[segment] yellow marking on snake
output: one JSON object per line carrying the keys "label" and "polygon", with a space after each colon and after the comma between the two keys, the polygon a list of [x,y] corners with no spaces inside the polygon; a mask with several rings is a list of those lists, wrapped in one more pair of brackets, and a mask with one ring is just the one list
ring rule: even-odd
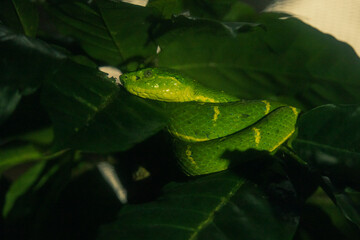
{"label": "yellow marking on snake", "polygon": [[186,151],[186,155],[187,157],[193,165],[195,165],[196,168],[198,168],[198,167],[195,161],[191,155],[192,155],[191,148],[191,147],[192,146],[188,145]]}
{"label": "yellow marking on snake", "polygon": [[254,127],[253,129],[255,134],[255,141],[257,147],[260,142],[261,138],[260,129]]}
{"label": "yellow marking on snake", "polygon": [[214,99],[203,96],[195,96],[195,100],[199,100],[201,102],[207,102],[214,103],[219,102]]}
{"label": "yellow marking on snake", "polygon": [[218,106],[214,106],[214,112],[213,121],[216,122],[220,113],[219,107]]}
{"label": "yellow marking on snake", "polygon": [[271,106],[269,102],[265,100],[262,100],[262,101],[266,106],[265,115],[267,115],[270,111]]}
{"label": "yellow marking on snake", "polygon": [[206,138],[198,138],[191,136],[184,135],[174,131],[170,131],[169,129],[169,131],[172,135],[177,137],[183,140],[193,142],[198,142],[207,141],[210,139]]}
{"label": "yellow marking on snake", "polygon": [[299,113],[295,107],[291,107],[290,105],[290,107],[296,116],[297,114],[298,116],[298,112]]}
{"label": "yellow marking on snake", "polygon": [[271,152],[275,150],[277,148],[289,138],[295,131],[295,129],[293,129],[289,134],[280,141],[279,140],[278,144],[271,149],[269,151]]}

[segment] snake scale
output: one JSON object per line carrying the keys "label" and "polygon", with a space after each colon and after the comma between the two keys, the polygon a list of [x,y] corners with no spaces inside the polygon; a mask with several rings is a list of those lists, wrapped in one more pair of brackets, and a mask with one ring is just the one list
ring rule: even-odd
{"label": "snake scale", "polygon": [[149,68],[121,75],[121,81],[125,89],[132,94],[142,98],[163,102],[169,120],[167,129],[174,138],[175,153],[179,164],[186,174],[192,176],[212,173],[227,169],[231,162],[223,156],[226,151],[245,151],[251,149],[262,151],[267,151],[271,154],[294,133],[299,109],[276,102],[265,100],[242,100],[223,92],[210,89],[187,77],[173,71],[155,68]]}

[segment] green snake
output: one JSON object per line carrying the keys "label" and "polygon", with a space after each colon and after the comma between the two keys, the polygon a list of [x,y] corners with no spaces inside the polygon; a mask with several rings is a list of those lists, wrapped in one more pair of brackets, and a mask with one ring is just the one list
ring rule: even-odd
{"label": "green snake", "polygon": [[206,174],[221,171],[228,168],[231,162],[223,156],[226,151],[244,151],[252,149],[273,153],[294,133],[299,109],[276,102],[265,100],[242,100],[223,92],[210,89],[189,78],[173,71],[155,68],[149,68],[124,74],[120,78],[125,89],[132,94],[142,98],[154,100],[162,102],[168,117],[167,129],[174,138],[175,153],[179,164],[185,173],[192,176]]}

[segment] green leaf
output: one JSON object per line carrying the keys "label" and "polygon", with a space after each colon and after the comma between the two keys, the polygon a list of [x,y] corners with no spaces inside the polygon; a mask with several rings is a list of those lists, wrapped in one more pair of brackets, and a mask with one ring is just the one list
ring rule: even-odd
{"label": "green leaf", "polygon": [[[33,94],[26,96],[22,97],[20,102],[11,116],[0,126],[0,145],[2,145],[10,142],[16,140],[35,143],[39,145],[49,145],[46,143],[52,141],[51,129],[48,127],[52,124],[47,113],[40,103],[40,91],[38,91]],[[34,138],[38,138],[37,140]]]}
{"label": "green leaf", "polygon": [[15,109],[21,98],[21,96],[17,90],[13,88],[9,87],[4,87],[0,89],[0,125],[8,118]]}
{"label": "green leaf", "polygon": [[307,201],[305,205],[301,211],[301,215],[299,227],[296,235],[294,239],[301,240],[331,239],[340,239],[345,240],[358,239],[360,231],[350,222],[343,216],[341,212],[328,196],[319,188]]}
{"label": "green leaf", "polygon": [[[6,213],[6,223],[5,234],[13,236],[17,239],[29,238],[33,238],[33,235],[39,237],[39,231],[44,223],[44,219],[49,219],[51,213],[50,209],[54,208],[54,203],[58,198],[63,188],[68,182],[71,177],[71,169],[79,163],[73,159],[73,152],[67,152],[67,154],[62,155],[53,161],[39,163],[26,172],[12,184],[7,194],[5,207]],[[27,226],[23,228],[23,224],[17,224],[20,222]]]}
{"label": "green leaf", "polygon": [[19,90],[20,93],[25,95],[35,91],[47,74],[53,73],[61,62],[66,56],[55,50],[46,43],[40,40],[27,37],[23,35],[14,33],[4,26],[0,24],[0,51],[2,55],[0,67],[0,86],[10,86]]}
{"label": "green leaf", "polygon": [[80,236],[84,239],[95,239],[99,226],[105,222],[109,222],[115,218],[116,212],[120,209],[121,205],[118,199],[107,183],[102,178],[98,170],[95,168],[71,180],[64,189],[58,199],[53,205],[54,206],[53,211],[49,212],[49,216],[40,222],[41,226],[39,233],[34,237],[43,236],[45,237],[42,239],[52,239],[55,233],[58,239],[71,239],[75,236]]}
{"label": "green leaf", "polygon": [[172,183],[166,186],[163,194],[157,201],[135,205],[128,205],[121,209],[117,221],[101,228],[99,239],[125,239],[132,240],[145,238],[149,239],[250,239],[262,239],[265,235],[267,239],[291,239],[296,227],[296,218],[279,214],[268,198],[259,188],[231,173],[221,173],[207,176],[183,183]]}
{"label": "green leaf", "polygon": [[147,6],[152,7],[158,9],[162,14],[165,18],[169,18],[174,15],[185,13],[193,17],[205,18],[221,20],[228,21],[248,21],[253,19],[256,14],[255,10],[248,5],[242,2],[235,0],[172,0],[171,2],[168,0],[150,0]]}
{"label": "green leaf", "polygon": [[13,183],[8,191],[6,195],[6,200],[3,209],[2,214],[5,218],[6,217],[12,208],[18,198],[29,190],[29,189],[34,183],[38,178],[40,174],[43,170],[45,166],[45,161],[38,163],[32,167]]}
{"label": "green leaf", "polygon": [[360,208],[359,202],[359,198],[360,192],[354,191],[348,188],[344,192],[340,193],[335,193],[336,203],[337,205],[341,210],[345,217],[351,221],[355,224],[360,228],[360,215],[359,206]]}
{"label": "green leaf", "polygon": [[99,10],[109,32],[123,60],[128,60],[132,58],[144,58],[150,56],[155,55],[157,46],[151,40],[148,33],[150,27],[152,23],[152,18],[155,18],[155,13],[150,9],[135,5],[125,3],[106,0],[100,0],[96,2]]}
{"label": "green leaf", "polygon": [[148,19],[154,14],[150,9],[117,1],[118,2],[101,0],[96,1],[97,8],[92,8],[88,5],[80,2],[60,4],[49,7],[49,13],[54,19],[59,31],[63,34],[74,37],[81,45],[84,50],[92,57],[113,65],[121,64],[129,60],[138,58],[143,59],[152,55],[155,55],[156,47],[150,40],[147,33],[151,23]]}
{"label": "green leaf", "polygon": [[[32,185],[25,193],[18,197],[7,217],[5,223],[5,230],[1,233],[7,236],[12,236],[16,239],[73,239],[73,236],[82,236],[83,239],[93,239],[97,232],[99,225],[114,219],[121,205],[118,199],[108,184],[101,176],[99,172],[95,167],[93,163],[86,162],[87,157],[81,157],[82,161],[80,162],[72,160],[64,164],[64,157],[58,162],[50,161],[46,166]],[[79,176],[79,171],[82,172]]]}
{"label": "green leaf", "polygon": [[164,18],[170,18],[174,15],[179,14],[187,10],[185,9],[184,5],[184,1],[182,0],[150,0],[147,5],[147,7],[150,7],[156,9],[161,13]]}
{"label": "green leaf", "polygon": [[360,105],[325,105],[313,109],[307,112],[300,117],[298,124],[298,136],[293,142],[293,146],[298,155],[312,166],[323,174],[330,177],[337,182],[339,181],[343,184],[347,184],[358,189],[360,182],[360,145],[358,144],[360,141]]}
{"label": "green leaf", "polygon": [[45,128],[29,132],[27,132],[21,135],[13,137],[11,140],[17,140],[26,141],[32,143],[34,143],[40,145],[49,145],[52,143],[53,139],[53,129],[50,127],[46,127],[48,128]]}
{"label": "green leaf", "polygon": [[359,212],[360,204],[360,192],[354,190],[350,188],[346,188],[343,192],[342,194],[337,194],[336,199],[337,197],[337,203],[341,208],[345,214],[344,215],[357,225],[359,228],[360,226],[360,210]]}
{"label": "green leaf", "polygon": [[0,67],[0,124],[12,114],[23,95],[27,95],[33,93],[39,86],[46,75],[54,71],[61,61],[65,56],[51,48],[48,44],[37,39],[29,38],[24,35],[16,34],[0,23],[0,52],[1,52]]}
{"label": "green leaf", "polygon": [[155,66],[172,68],[180,71],[201,82],[206,86],[225,91],[245,99],[262,99],[267,98],[281,101],[304,108],[309,108],[328,103],[355,103],[360,101],[360,85],[358,80],[360,76],[360,62],[358,57],[350,46],[338,41],[329,35],[324,34],[294,18],[285,18],[279,14],[263,14],[258,17],[257,23],[263,27],[251,28],[247,31],[237,32],[236,36],[223,23],[214,21],[188,18],[181,16],[163,23],[153,32],[161,49]]}
{"label": "green leaf", "polygon": [[357,225],[359,231],[360,229],[360,223],[359,198],[359,192],[354,190],[350,188],[338,188],[328,177],[322,177],[322,187],[329,197],[333,202],[339,209],[345,218]]}
{"label": "green leaf", "polygon": [[4,24],[11,28],[17,32],[22,33],[30,37],[34,37],[36,34],[38,26],[39,18],[37,9],[34,3],[29,0],[2,0],[0,3],[0,18]]}
{"label": "green leaf", "polygon": [[360,147],[358,143],[360,140],[360,130],[359,126],[360,120],[360,105],[324,105],[316,108],[302,115],[299,121],[299,129],[297,138],[293,142],[293,146],[295,150],[300,157],[309,163],[310,166],[321,174],[330,177],[330,182],[324,182],[328,194],[349,220],[360,226],[360,213],[355,203],[351,201],[347,193],[340,189],[344,187],[349,186],[359,190],[360,178]]}
{"label": "green leaf", "polygon": [[46,82],[43,91],[42,101],[49,112],[54,125],[55,143],[58,149],[62,149],[67,147],[92,152],[108,152],[126,150],[136,143],[140,142],[157,132],[165,126],[165,119],[162,114],[160,108],[150,102],[131,95],[113,82],[102,73],[95,69],[80,65],[67,61],[55,75],[50,77]]}
{"label": "green leaf", "polygon": [[31,144],[21,144],[23,145],[16,146],[4,147],[0,148],[0,173],[1,173],[5,170],[10,168],[11,167],[22,163],[34,161],[38,160],[43,157],[43,154],[40,149],[39,149],[35,146]]}
{"label": "green leaf", "polygon": [[53,140],[53,132],[51,128],[45,128],[47,129],[34,130],[36,131],[26,133],[6,139],[8,143],[0,147],[0,173],[12,167],[20,164],[38,161],[43,161],[54,158],[62,154],[64,152],[53,152],[49,150],[50,147]]}

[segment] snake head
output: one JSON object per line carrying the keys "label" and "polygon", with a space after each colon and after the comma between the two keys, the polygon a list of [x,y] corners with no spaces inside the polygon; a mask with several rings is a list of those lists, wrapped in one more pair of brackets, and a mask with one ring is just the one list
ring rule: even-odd
{"label": "snake head", "polygon": [[193,94],[193,84],[192,80],[186,79],[182,77],[176,73],[161,69],[153,68],[147,68],[134,72],[126,73],[121,75],[120,79],[125,89],[129,92],[140,97],[155,100],[171,102],[176,102],[187,101]]}

